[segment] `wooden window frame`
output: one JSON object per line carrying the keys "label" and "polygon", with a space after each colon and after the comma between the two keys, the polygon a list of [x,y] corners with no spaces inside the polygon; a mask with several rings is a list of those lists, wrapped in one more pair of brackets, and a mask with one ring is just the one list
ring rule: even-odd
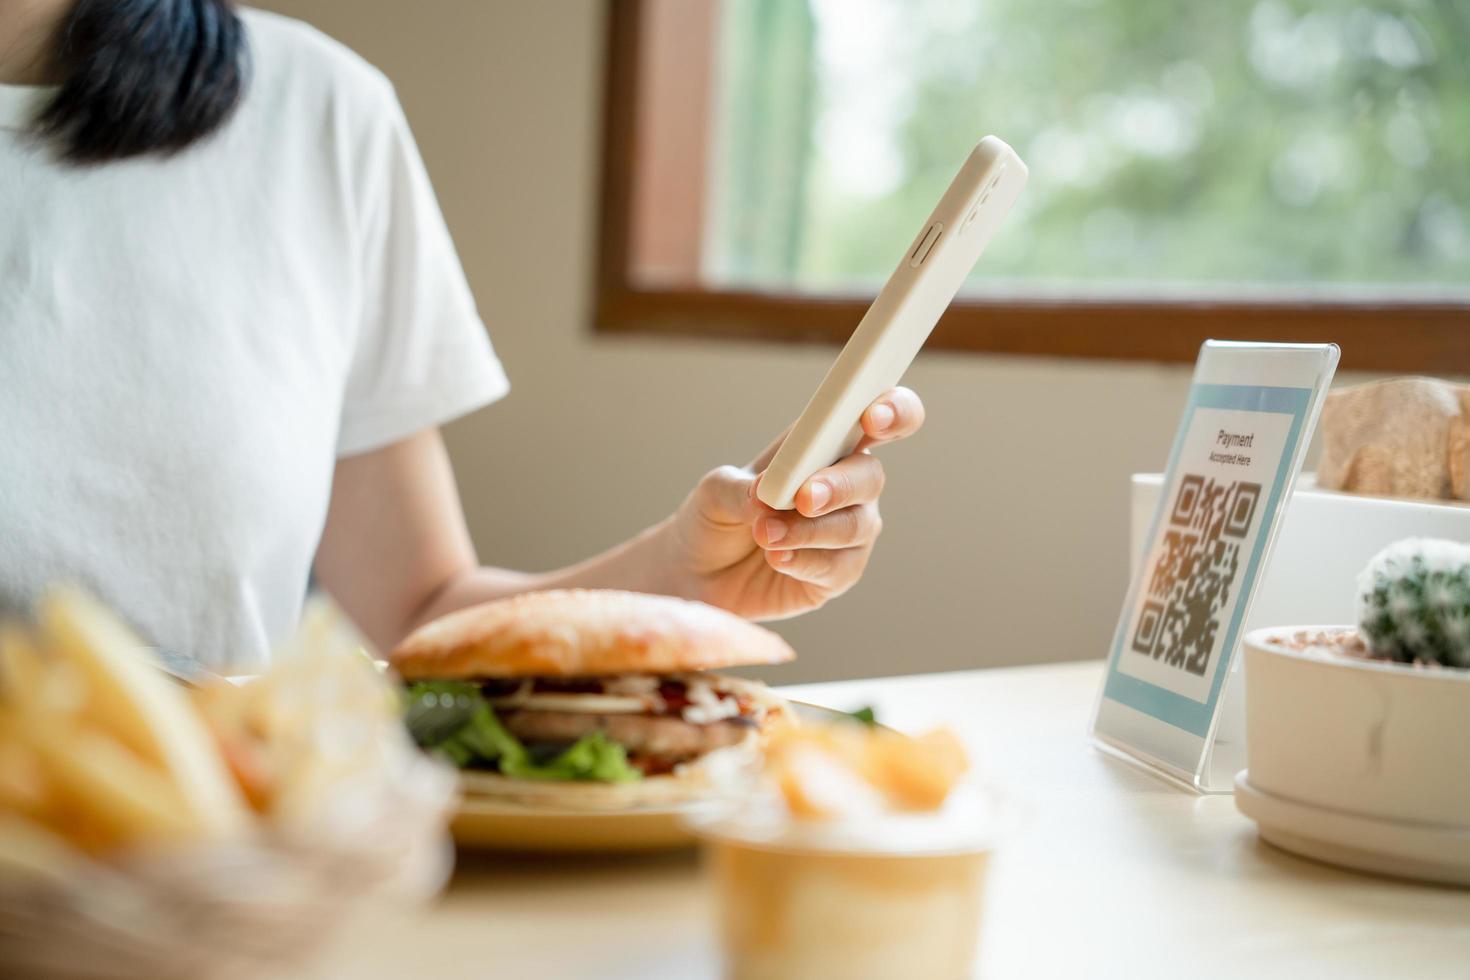
{"label": "wooden window frame", "polygon": [[[1201,343],[1209,338],[1288,342],[1337,342],[1342,348],[1342,369],[1470,376],[1470,300],[1370,296],[1366,297],[1276,296],[1244,299],[1220,296],[1106,298],[962,297],[950,306],[927,343],[930,348],[1012,355],[1185,363],[1194,361]],[[595,284],[594,329],[601,333],[826,343],[844,343],[872,300],[871,293],[818,294],[747,290],[647,287],[634,282],[630,271],[635,159],[639,128],[637,91],[643,0],[609,0],[599,250]]]}

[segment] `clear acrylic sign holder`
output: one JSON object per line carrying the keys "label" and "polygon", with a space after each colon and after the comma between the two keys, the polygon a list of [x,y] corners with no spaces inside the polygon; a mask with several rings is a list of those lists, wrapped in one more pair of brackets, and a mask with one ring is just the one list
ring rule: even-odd
{"label": "clear acrylic sign holder", "polygon": [[1244,767],[1244,693],[1237,653],[1242,630],[1339,358],[1336,345],[1257,344],[1209,341],[1201,349],[1141,561],[1136,567],[1113,640],[1090,733],[1100,746],[1200,793],[1231,792],[1235,774]]}

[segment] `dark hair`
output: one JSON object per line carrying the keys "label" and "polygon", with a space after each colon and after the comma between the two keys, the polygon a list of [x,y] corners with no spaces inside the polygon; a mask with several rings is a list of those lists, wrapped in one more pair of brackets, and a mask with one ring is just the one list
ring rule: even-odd
{"label": "dark hair", "polygon": [[75,163],[97,163],[156,152],[168,153],[180,150],[217,129],[235,108],[245,89],[249,61],[245,30],[231,0],[78,0],[59,31],[56,56],[63,79],[59,92],[37,119],[42,133],[58,141],[64,158]]}

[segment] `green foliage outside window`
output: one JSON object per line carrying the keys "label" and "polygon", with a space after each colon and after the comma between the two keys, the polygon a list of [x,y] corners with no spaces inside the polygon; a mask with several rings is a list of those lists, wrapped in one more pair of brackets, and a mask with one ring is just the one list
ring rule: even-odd
{"label": "green foliage outside window", "polygon": [[1399,284],[1415,295],[1470,287],[1470,4],[1460,0],[1212,0],[726,0],[720,48],[712,194],[716,216],[706,254],[707,278],[720,285],[831,288],[872,285],[886,276],[970,147],[986,132],[1008,139],[1032,167],[1032,180],[1021,205],[977,271],[975,286],[1072,289],[1225,290],[1302,284]]}

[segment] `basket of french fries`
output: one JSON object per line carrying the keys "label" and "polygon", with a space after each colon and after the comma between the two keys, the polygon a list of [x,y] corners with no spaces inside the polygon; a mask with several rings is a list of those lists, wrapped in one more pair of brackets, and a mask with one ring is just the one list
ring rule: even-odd
{"label": "basket of french fries", "polygon": [[444,883],[453,857],[444,826],[455,795],[453,774],[417,751],[401,726],[399,693],[363,652],[344,618],[327,602],[309,604],[300,629],[265,673],[242,684],[224,681],[189,690],[158,670],[142,643],[103,607],[79,592],[57,590],[40,602],[33,626],[0,625],[0,977],[224,978],[274,975],[307,961],[351,920],[384,902],[426,900]]}

